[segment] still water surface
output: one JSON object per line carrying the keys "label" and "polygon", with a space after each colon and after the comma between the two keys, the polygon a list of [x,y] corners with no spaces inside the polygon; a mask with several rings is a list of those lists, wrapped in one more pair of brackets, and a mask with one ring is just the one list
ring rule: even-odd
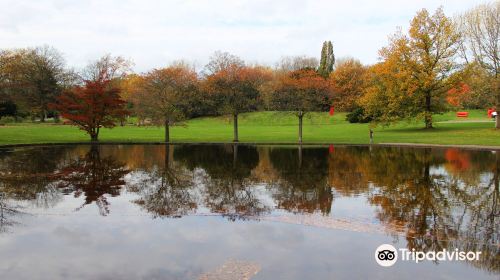
{"label": "still water surface", "polygon": [[[243,279],[416,279],[498,279],[500,275],[500,152],[447,149],[337,146],[303,147],[208,145],[113,145],[93,146],[81,145],[0,149],[0,279],[235,279],[234,274]],[[374,250],[385,242],[396,247],[428,251],[451,250],[482,251],[481,260],[473,262],[398,262],[390,268],[380,267],[375,261]]]}

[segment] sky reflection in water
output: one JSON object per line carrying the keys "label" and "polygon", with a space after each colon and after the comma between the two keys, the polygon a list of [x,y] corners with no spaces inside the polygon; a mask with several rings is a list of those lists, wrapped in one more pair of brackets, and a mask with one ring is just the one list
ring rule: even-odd
{"label": "sky reflection in water", "polygon": [[[382,147],[292,147],[212,145],[134,145],[90,147],[85,145],[0,149],[0,279],[197,279],[205,273],[213,271],[229,260],[249,262],[259,267],[259,271],[252,279],[384,279],[419,278],[496,279],[500,272],[500,187],[500,153],[454,149],[437,149]],[[483,257],[480,262],[400,263],[389,269],[379,267],[373,257],[374,249],[383,243],[426,251],[446,249],[482,251]]]}

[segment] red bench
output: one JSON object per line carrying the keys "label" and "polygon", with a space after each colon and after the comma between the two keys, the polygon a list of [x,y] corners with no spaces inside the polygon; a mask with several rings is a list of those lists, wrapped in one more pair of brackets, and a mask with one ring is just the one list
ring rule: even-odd
{"label": "red bench", "polygon": [[468,112],[457,112],[456,115],[458,117],[468,117]]}

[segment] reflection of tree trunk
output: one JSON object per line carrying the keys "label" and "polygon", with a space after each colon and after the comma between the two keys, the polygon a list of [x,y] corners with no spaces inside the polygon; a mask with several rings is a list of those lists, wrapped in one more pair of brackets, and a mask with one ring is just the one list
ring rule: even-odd
{"label": "reflection of tree trunk", "polygon": [[169,129],[169,120],[167,120],[169,119],[165,120],[165,142],[168,143],[170,142],[170,139],[169,134],[170,136]]}
{"label": "reflection of tree trunk", "polygon": [[237,144],[233,144],[233,168],[236,168],[237,161],[238,151],[238,146]]}
{"label": "reflection of tree trunk", "polygon": [[236,112],[234,115],[233,113],[233,117],[234,133],[234,137],[233,142],[238,142],[238,115]]}
{"label": "reflection of tree trunk", "polygon": [[423,178],[426,185],[429,186],[431,180],[430,173],[430,153],[431,153],[430,149],[425,149],[424,152],[424,171]]}
{"label": "reflection of tree trunk", "polygon": [[91,163],[94,164],[99,161],[100,156],[99,149],[99,145],[97,144],[91,144],[89,155],[88,157],[89,157]]}
{"label": "reflection of tree trunk", "polygon": [[[491,197],[492,203],[492,213],[490,214],[491,224],[494,225],[495,223],[495,217],[497,217],[499,213],[498,209],[498,205],[500,193],[500,153],[498,150],[496,153],[496,162],[494,172],[494,179],[493,177],[494,188],[493,193]],[[497,119],[499,118],[498,116]]]}
{"label": "reflection of tree trunk", "polygon": [[298,165],[300,171],[302,164],[302,145],[299,145],[298,148]]}
{"label": "reflection of tree trunk", "polygon": [[165,171],[169,169],[170,165],[171,148],[171,145],[169,144],[165,144],[165,150],[164,161]]}
{"label": "reflection of tree trunk", "polygon": [[302,134],[303,118],[303,111],[299,111],[298,117],[299,119],[299,143],[302,143]]}

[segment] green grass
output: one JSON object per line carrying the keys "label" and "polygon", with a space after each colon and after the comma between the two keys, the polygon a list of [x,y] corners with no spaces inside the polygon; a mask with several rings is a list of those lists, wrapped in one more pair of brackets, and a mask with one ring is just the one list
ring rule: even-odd
{"label": "green grass", "polygon": [[[401,123],[388,127],[376,127],[374,131],[375,143],[414,143],[437,144],[470,145],[500,145],[500,132],[495,130],[493,121],[487,118],[482,110],[469,110],[470,115],[468,119],[456,118],[453,112],[435,116],[435,129],[428,130],[422,129],[422,122],[410,123]],[[241,114],[239,121],[239,128],[240,142],[258,142],[295,143],[297,139],[297,117],[291,114],[272,112],[259,112],[255,113]],[[369,143],[368,130],[368,124],[351,124],[345,121],[345,113],[337,113],[332,118],[326,113],[313,113],[304,119],[304,142],[313,143],[340,143],[363,144]],[[74,127],[67,125],[22,123],[0,126],[0,145],[11,144],[56,143],[67,143],[88,141],[89,137],[83,132]],[[188,121],[185,126],[172,127],[171,132],[172,142],[230,142],[232,138],[232,124],[226,117],[216,118],[199,118]],[[154,142],[163,141],[164,129],[156,127],[139,127],[128,125],[123,127],[116,127],[112,129],[102,129],[100,136],[100,142],[112,141],[127,142]]]}

